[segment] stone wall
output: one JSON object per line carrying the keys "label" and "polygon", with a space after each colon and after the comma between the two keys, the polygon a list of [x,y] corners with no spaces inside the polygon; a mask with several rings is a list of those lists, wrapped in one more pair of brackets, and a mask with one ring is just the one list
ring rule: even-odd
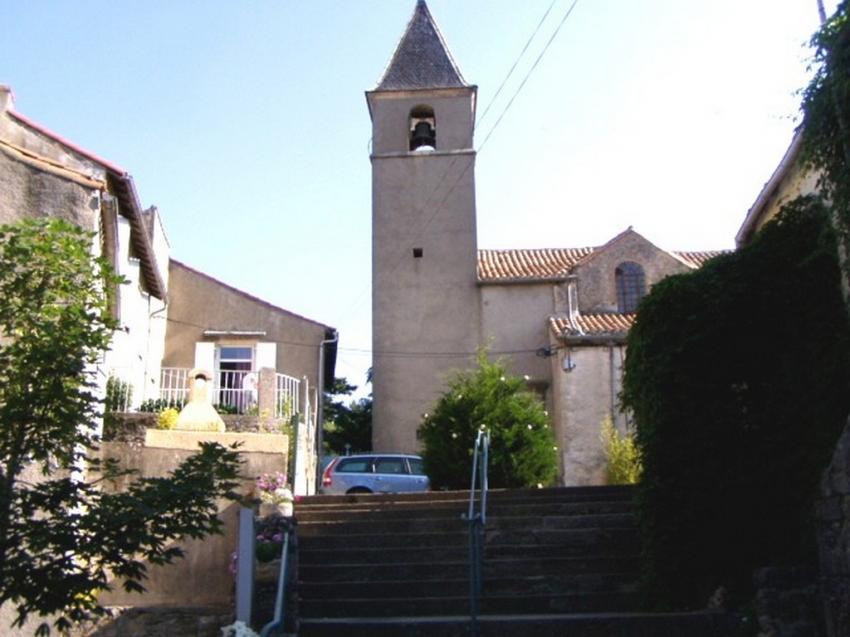
{"label": "stone wall", "polygon": [[831,637],[844,637],[850,634],[850,421],[837,444],[830,464],[823,476],[816,511],[820,568],[820,586],[827,633]]}
{"label": "stone wall", "polygon": [[[204,606],[231,605],[234,583],[228,569],[231,554],[236,550],[238,539],[238,504],[227,501],[219,501],[219,516],[223,523],[223,534],[182,542],[185,557],[168,566],[149,566],[146,594],[142,595],[124,592],[119,582],[115,582],[113,592],[101,595],[101,603],[111,606],[159,605]],[[117,458],[123,467],[136,469],[141,477],[157,477],[166,475],[197,450],[200,439],[228,445],[237,440],[242,443],[241,454],[243,461],[242,471],[246,492],[257,476],[263,473],[286,470],[289,442],[286,436],[279,434],[269,434],[229,432],[222,434],[202,432],[172,431],[147,429],[144,441],[102,443],[100,450],[102,457]]]}

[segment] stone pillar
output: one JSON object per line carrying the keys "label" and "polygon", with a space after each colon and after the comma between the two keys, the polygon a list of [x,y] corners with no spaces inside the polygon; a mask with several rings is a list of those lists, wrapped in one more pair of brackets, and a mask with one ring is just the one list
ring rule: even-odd
{"label": "stone pillar", "polygon": [[258,412],[262,422],[272,420],[276,418],[276,369],[268,367],[264,367],[259,370],[258,391]]}

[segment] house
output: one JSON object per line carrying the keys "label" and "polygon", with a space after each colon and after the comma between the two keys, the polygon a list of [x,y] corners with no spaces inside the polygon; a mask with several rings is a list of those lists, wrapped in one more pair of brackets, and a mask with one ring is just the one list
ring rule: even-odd
{"label": "house", "polygon": [[749,210],[736,236],[736,244],[740,247],[749,243],[754,235],[769,221],[777,215],[782,206],[800,196],[818,192],[819,173],[805,167],[801,159],[803,136],[803,128],[799,127],[796,131],[788,148],[774,171],[759,193]]}
{"label": "house", "polygon": [[260,409],[263,374],[267,373],[275,395],[272,408],[276,417],[284,417],[307,410],[315,416],[321,402],[318,398],[324,386],[332,385],[336,356],[337,334],[336,329],[276,306],[172,259],[169,265],[170,300],[161,378],[162,397],[168,400],[180,400],[185,396],[186,376],[191,367],[213,371],[215,383],[213,402],[223,410],[244,413]]}
{"label": "house", "polygon": [[627,424],[617,402],[626,337],[639,299],[660,279],[699,267],[718,252],[669,252],[658,247],[630,228],[600,247],[552,249],[482,250],[477,249],[474,169],[476,154],[473,142],[477,89],[463,78],[424,0],[418,0],[412,17],[377,86],[366,95],[373,128],[371,161],[373,174],[372,244],[373,288],[373,445],[376,451],[415,451],[418,446],[416,431],[421,419],[443,390],[449,372],[470,366],[480,345],[506,359],[512,372],[526,377],[529,387],[541,395],[551,415],[560,457],[560,481],[567,485],[600,483],[604,462],[599,436],[602,420],[609,416],[621,430]]}
{"label": "house", "polygon": [[98,371],[103,386],[110,375],[120,379],[125,390],[123,401],[137,405],[143,400],[158,397],[159,362],[162,357],[167,309],[168,243],[156,208],[143,209],[132,176],[124,169],[78,146],[16,111],[11,88],[0,85],[0,223],[11,223],[26,217],[62,217],[95,234],[95,253],[104,257],[128,282],[114,290],[112,310],[120,325]]}
{"label": "house", "polygon": [[9,223],[27,217],[61,216],[95,234],[95,254],[103,256],[126,281],[114,291],[113,311],[120,325],[98,371],[104,388],[111,376],[123,390],[118,410],[132,411],[147,401],[178,401],[185,397],[188,370],[196,366],[214,373],[214,402],[225,410],[242,413],[259,406],[261,369],[268,370],[271,385],[267,394],[273,397],[277,417],[305,411],[320,417],[320,394],[324,378],[333,379],[336,331],[332,328],[292,313],[226,285],[169,257],[170,248],[161,216],[155,207],[143,208],[133,180],[128,171],[67,140],[16,111],[11,88],[0,85],[0,223]]}

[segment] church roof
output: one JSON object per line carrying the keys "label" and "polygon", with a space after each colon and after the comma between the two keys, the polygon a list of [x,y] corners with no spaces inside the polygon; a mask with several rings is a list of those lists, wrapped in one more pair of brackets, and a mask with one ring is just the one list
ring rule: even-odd
{"label": "church roof", "polygon": [[[572,269],[578,263],[600,248],[585,247],[580,248],[546,249],[513,249],[497,250],[483,249],[478,251],[477,273],[479,282],[488,283],[511,282],[542,282],[562,279],[569,275]],[[721,250],[711,251],[678,251],[669,253],[691,269],[697,269],[707,261],[725,252]]]}
{"label": "church roof", "polygon": [[594,313],[590,314],[579,314],[572,319],[562,316],[556,316],[549,319],[550,328],[557,337],[570,336],[600,336],[604,335],[623,336],[630,330],[635,318],[636,314],[606,313]]}
{"label": "church roof", "polygon": [[587,246],[586,248],[546,249],[517,249],[495,250],[483,249],[478,251],[478,281],[491,282],[509,280],[551,280],[564,278],[575,264],[594,250]]}
{"label": "church roof", "polygon": [[413,15],[383,75],[376,88],[377,91],[464,87],[468,86],[452,57],[444,40],[424,0],[418,0]]}

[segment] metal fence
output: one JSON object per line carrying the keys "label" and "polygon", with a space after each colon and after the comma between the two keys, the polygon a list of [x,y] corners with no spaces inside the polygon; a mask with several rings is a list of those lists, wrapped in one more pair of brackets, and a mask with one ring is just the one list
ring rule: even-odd
{"label": "metal fence", "polygon": [[162,367],[160,377],[160,398],[165,403],[171,405],[184,404],[188,396],[188,375],[190,370],[187,368],[182,368]]}
{"label": "metal fence", "polygon": [[213,404],[217,406],[219,410],[227,413],[246,414],[257,410],[258,396],[258,372],[246,370],[216,370],[214,380]]}
{"label": "metal fence", "polygon": [[276,374],[275,397],[275,417],[289,420],[291,416],[300,412],[299,398],[300,390],[300,380],[280,373]]}

